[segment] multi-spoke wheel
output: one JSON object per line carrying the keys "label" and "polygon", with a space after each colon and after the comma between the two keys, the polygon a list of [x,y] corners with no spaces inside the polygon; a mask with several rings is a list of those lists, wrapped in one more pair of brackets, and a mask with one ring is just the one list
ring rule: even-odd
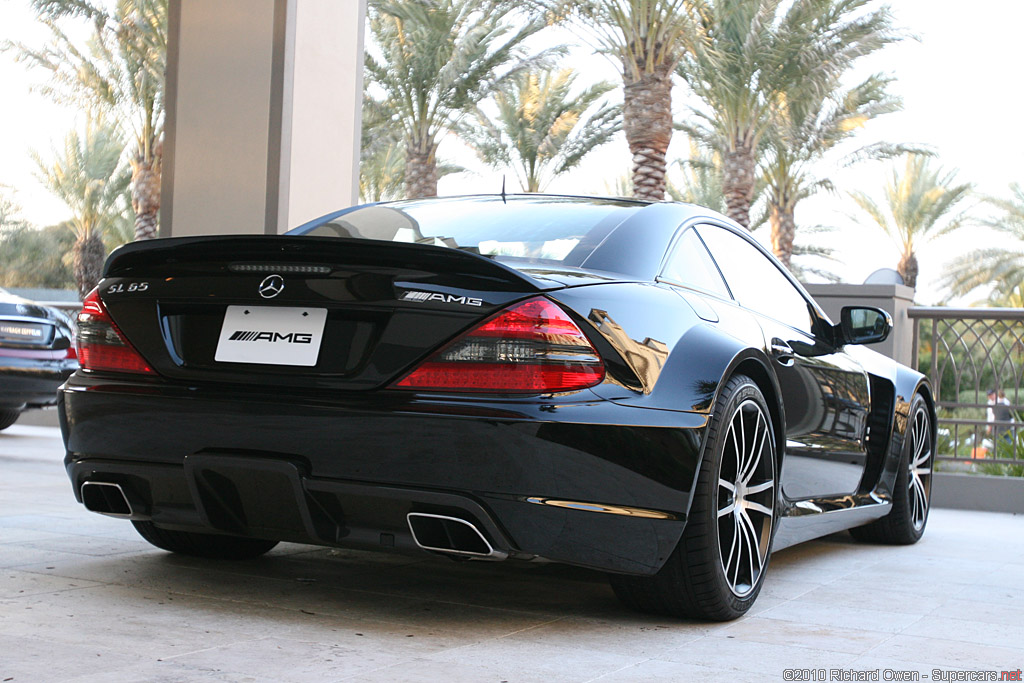
{"label": "multi-spoke wheel", "polygon": [[769,432],[769,419],[763,408],[751,398],[737,407],[727,428],[718,482],[717,505],[719,557],[729,587],[736,596],[743,597],[749,594],[757,585],[767,559],[774,519],[775,497],[774,455]]}
{"label": "multi-spoke wheel", "polygon": [[930,419],[925,406],[921,405],[913,416],[910,442],[912,455],[909,459],[907,492],[909,498],[912,527],[920,535],[926,523],[928,514],[932,467],[934,453],[932,444]]}
{"label": "multi-spoke wheel", "polygon": [[892,492],[892,508],[888,515],[866,526],[851,529],[851,535],[860,540],[894,544],[913,544],[923,535],[928,518],[935,447],[933,416],[929,406],[921,395],[915,395],[910,408],[901,456]]}
{"label": "multi-spoke wheel", "polygon": [[734,619],[747,611],[759,593],[768,565],[776,515],[777,475],[776,442],[770,413],[759,387],[749,377],[738,375],[730,379],[721,390],[710,421],[703,457],[683,537],[660,571],[652,576],[611,576],[612,586],[618,596],[630,606],[645,611],[718,620]]}

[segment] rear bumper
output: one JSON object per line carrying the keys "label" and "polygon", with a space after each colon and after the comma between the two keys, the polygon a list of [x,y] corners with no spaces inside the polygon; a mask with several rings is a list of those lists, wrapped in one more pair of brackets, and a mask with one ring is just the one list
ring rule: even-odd
{"label": "rear bumper", "polygon": [[57,391],[61,384],[68,379],[78,366],[75,360],[63,360],[57,361],[7,357],[0,355],[0,407],[21,407],[27,404],[33,406],[52,405],[57,402]]}
{"label": "rear bumper", "polygon": [[589,394],[557,404],[540,400],[492,401],[429,398],[401,393],[344,397],[327,401],[315,395],[260,395],[145,384],[109,383],[76,375],[61,392],[61,418],[67,449],[66,466],[78,499],[85,481],[120,483],[132,507],[132,516],[166,527],[313,543],[416,551],[407,521],[409,512],[450,516],[473,523],[501,555],[542,558],[611,571],[644,574],[656,572],[680,538],[696,471],[705,415],[620,407]]}

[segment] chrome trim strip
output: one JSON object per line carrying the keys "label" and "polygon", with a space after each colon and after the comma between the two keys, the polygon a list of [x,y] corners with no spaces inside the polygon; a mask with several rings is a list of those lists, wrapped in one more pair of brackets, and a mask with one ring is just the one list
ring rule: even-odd
{"label": "chrome trim strip", "polygon": [[640,508],[588,502],[562,500],[538,497],[526,497],[524,502],[563,508],[592,512],[604,513],[650,519],[681,520],[683,516],[662,511]]}

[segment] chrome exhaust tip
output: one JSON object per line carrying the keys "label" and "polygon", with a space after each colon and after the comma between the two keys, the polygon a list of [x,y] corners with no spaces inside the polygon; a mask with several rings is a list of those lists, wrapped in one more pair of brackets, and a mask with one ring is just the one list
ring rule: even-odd
{"label": "chrome exhaust tip", "polygon": [[107,482],[87,481],[81,485],[81,496],[83,504],[90,511],[118,518],[130,518],[133,514],[133,509],[123,489],[119,484]]}
{"label": "chrome exhaust tip", "polygon": [[460,518],[436,514],[412,512],[407,514],[407,521],[414,541],[421,549],[469,558],[503,560],[508,557],[508,553],[494,548],[481,531],[472,523]]}

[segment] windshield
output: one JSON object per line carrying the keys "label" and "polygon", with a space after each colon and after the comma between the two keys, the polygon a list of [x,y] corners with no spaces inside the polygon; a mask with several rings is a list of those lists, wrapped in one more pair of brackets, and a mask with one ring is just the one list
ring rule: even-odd
{"label": "windshield", "polygon": [[634,212],[643,207],[642,203],[626,200],[568,197],[516,196],[512,197],[481,197],[417,200],[375,205],[360,208],[305,230],[297,229],[293,234],[355,238],[426,244],[461,249],[500,259],[579,266],[614,228]]}

